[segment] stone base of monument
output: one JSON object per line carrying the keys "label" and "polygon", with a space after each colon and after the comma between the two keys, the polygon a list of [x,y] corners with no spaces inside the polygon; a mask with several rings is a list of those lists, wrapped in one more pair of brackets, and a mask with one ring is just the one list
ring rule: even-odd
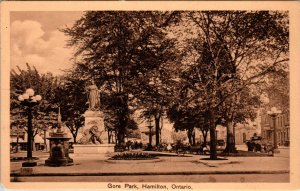
{"label": "stone base of monument", "polygon": [[74,157],[93,157],[104,158],[110,156],[114,151],[115,144],[97,144],[99,145],[91,144],[87,144],[83,145],[75,144],[74,146],[73,144],[74,152]]}

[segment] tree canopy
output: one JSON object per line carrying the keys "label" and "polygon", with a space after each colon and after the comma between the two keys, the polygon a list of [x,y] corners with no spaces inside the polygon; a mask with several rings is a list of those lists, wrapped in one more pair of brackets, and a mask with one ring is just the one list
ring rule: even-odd
{"label": "tree canopy", "polygon": [[[76,134],[78,130],[83,124],[82,114],[86,109],[85,86],[93,80],[101,90],[101,106],[105,113],[105,125],[111,131],[115,131],[117,138],[117,144],[123,144],[126,133],[136,128],[136,123],[132,117],[138,109],[144,111],[144,117],[151,115],[155,120],[157,144],[159,143],[160,119],[165,113],[174,124],[175,130],[190,130],[190,136],[195,127],[205,131],[209,128],[211,140],[210,145],[211,150],[210,155],[211,159],[216,159],[216,148],[215,131],[216,125],[221,123],[227,127],[227,152],[234,151],[234,136],[233,132],[234,124],[241,123],[256,117],[256,111],[261,105],[260,94],[267,93],[274,102],[288,108],[288,90],[289,32],[288,13],[283,11],[127,11],[87,11],[74,25],[61,30],[69,37],[67,45],[75,48],[74,57],[74,67],[61,78],[57,79],[51,74],[42,75],[28,66],[28,72],[22,71],[16,72],[12,70],[12,98],[27,86],[33,87],[44,96],[48,102],[63,107],[62,116],[69,128]],[[270,94],[274,89],[281,98],[277,99]],[[16,104],[12,101],[12,108]],[[46,108],[47,102],[42,106]],[[23,79],[24,84],[20,83]]]}

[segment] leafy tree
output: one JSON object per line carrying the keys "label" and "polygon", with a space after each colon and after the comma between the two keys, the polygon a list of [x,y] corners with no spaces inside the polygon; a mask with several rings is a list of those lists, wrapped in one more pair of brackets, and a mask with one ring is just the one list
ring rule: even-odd
{"label": "leafy tree", "polygon": [[25,139],[25,132],[26,132],[24,127],[26,126],[26,121],[24,117],[21,114],[19,110],[15,109],[13,115],[11,116],[10,123],[10,134],[13,135],[17,135],[17,137],[16,142],[17,146],[15,151],[18,152],[19,137],[20,138]]}
{"label": "leafy tree", "polygon": [[187,43],[189,48],[195,50],[189,56],[195,59],[189,58],[186,68],[181,77],[192,95],[185,101],[192,105],[198,105],[209,111],[211,143],[210,159],[217,159],[216,150],[215,129],[217,122],[221,117],[220,112],[225,102],[233,98],[238,93],[252,85],[259,84],[265,81],[267,74],[273,72],[278,68],[285,67],[288,60],[288,25],[286,12],[278,12],[258,11],[254,12],[240,11],[206,11],[204,12],[184,12],[184,21],[188,20],[194,25],[192,32],[197,31],[197,36]]}
{"label": "leafy tree", "polygon": [[261,104],[261,102],[258,96],[256,90],[255,92],[250,90],[249,88],[246,88],[240,92],[237,93],[229,99],[228,99],[223,103],[223,107],[221,107],[222,111],[222,114],[220,114],[225,121],[224,122],[225,127],[226,125],[227,130],[226,147],[224,151],[224,152],[228,153],[232,153],[236,152],[235,141],[234,129],[236,124],[239,123],[247,123],[247,120],[252,120],[253,122],[256,117],[257,113],[257,112]]}
{"label": "leafy tree", "polygon": [[[160,122],[170,101],[170,92],[168,89],[167,85],[162,82],[161,78],[155,78],[154,82],[150,80],[149,84],[144,84],[140,83],[139,88],[137,88],[138,92],[134,92],[135,94],[134,96],[138,99],[136,104],[140,105],[139,106],[138,108],[142,110],[140,118],[154,118],[155,126],[155,128],[156,146],[160,144],[161,126]],[[168,76],[164,76],[165,78]]]}
{"label": "leafy tree", "polygon": [[196,125],[197,121],[195,120],[197,117],[197,112],[193,111],[190,109],[186,110],[182,109],[179,110],[178,107],[174,106],[175,107],[170,108],[167,114],[170,121],[174,123],[174,127],[175,131],[182,131],[187,130],[187,136],[191,145],[195,145],[195,136],[194,129]]}
{"label": "leafy tree", "polygon": [[66,126],[70,131],[72,135],[75,144],[77,141],[77,137],[79,129],[84,125],[84,118],[83,114],[87,109],[87,91],[85,90],[86,84],[85,80],[81,79],[76,70],[76,68],[73,69],[69,71],[66,71],[65,76],[61,76],[58,82],[58,87],[55,92],[55,101],[60,108],[62,120]]}
{"label": "leafy tree", "polygon": [[289,100],[289,95],[290,97],[289,90],[290,86],[289,81],[289,75],[288,68],[284,69],[280,69],[274,72],[269,74],[268,77],[267,84],[266,82],[265,86],[261,87],[261,91],[267,94],[269,100],[268,104],[270,107],[274,106],[278,107],[285,112],[289,112],[290,105]]}
{"label": "leafy tree", "polygon": [[203,145],[207,145],[207,136],[210,128],[209,123],[209,121],[205,119],[209,119],[208,118],[204,118],[201,122],[203,122],[199,125],[201,125],[200,128],[201,131],[203,136]]}
{"label": "leafy tree", "polygon": [[118,144],[122,144],[124,141],[126,127],[129,119],[130,113],[129,109],[130,101],[129,95],[139,82],[139,74],[146,76],[148,72],[157,68],[160,64],[164,62],[164,54],[170,45],[169,41],[165,39],[166,33],[158,27],[169,21],[173,14],[161,12],[154,12],[140,11],[136,12],[116,11],[91,11],[85,13],[83,17],[76,22],[73,27],[64,29],[63,30],[70,38],[68,45],[76,47],[76,51],[75,56],[80,56],[82,59],[78,63],[77,67],[81,69],[81,77],[87,80],[93,78],[99,86],[102,86],[103,90],[108,92],[110,96],[115,97],[118,103],[117,115],[118,125],[116,129],[117,133]]}
{"label": "leafy tree", "polygon": [[174,142],[178,144],[179,143],[184,143],[182,142],[186,141],[186,136],[184,132],[180,131],[176,132],[171,132],[171,136],[173,141]]}
{"label": "leafy tree", "polygon": [[[116,136],[117,137],[118,137],[118,133],[122,133],[124,137],[124,138],[136,133],[138,126],[136,122],[133,118],[132,115],[133,117],[134,110],[132,110],[127,107],[123,107],[123,102],[119,95],[117,94],[110,94],[102,93],[101,100],[101,109],[103,110],[104,114],[104,121],[105,127],[108,131],[109,143],[112,142],[111,138],[112,132],[114,132]],[[118,130],[121,129],[120,125],[120,121],[123,122],[124,118],[120,118],[124,112],[128,115],[125,119],[128,120],[122,132]],[[119,142],[118,138],[116,141],[120,146],[124,143]],[[125,111],[124,110],[124,108],[126,108],[129,110]]]}
{"label": "leafy tree", "polygon": [[20,101],[18,101],[18,96],[24,93],[26,89],[31,88],[35,90],[35,94],[38,94],[42,96],[42,100],[40,101],[39,105],[34,107],[32,112],[34,117],[33,122],[33,142],[35,136],[41,132],[45,128],[55,125],[55,110],[56,106],[53,104],[54,92],[57,87],[56,84],[56,78],[50,73],[45,74],[41,74],[37,71],[35,67],[31,67],[27,63],[27,69],[23,70],[18,67],[16,71],[11,69],[10,88],[11,86],[10,97],[10,113],[11,127],[15,126],[20,128],[20,127],[27,131],[27,112],[26,108],[20,105]]}

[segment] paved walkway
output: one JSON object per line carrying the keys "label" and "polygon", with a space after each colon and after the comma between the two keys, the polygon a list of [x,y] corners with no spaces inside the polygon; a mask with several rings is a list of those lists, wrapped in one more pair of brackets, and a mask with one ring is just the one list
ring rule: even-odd
{"label": "paved walkway", "polygon": [[[149,175],[153,174],[158,175],[203,174],[272,174],[289,173],[289,149],[281,149],[281,153],[277,154],[273,157],[228,157],[227,160],[220,160],[214,161],[202,159],[207,158],[210,156],[196,155],[172,156],[161,156],[157,159],[151,160],[108,160],[108,158],[100,159],[96,157],[76,157],[71,154],[70,156],[74,159],[74,165],[65,167],[52,167],[44,166],[44,162],[48,157],[49,153],[35,153],[34,156],[39,156],[38,166],[32,168],[33,170],[29,174],[32,176],[98,176],[121,175]],[[11,172],[13,176],[22,174],[21,166],[22,162],[11,162]],[[26,156],[26,153],[18,153],[17,155]]]}

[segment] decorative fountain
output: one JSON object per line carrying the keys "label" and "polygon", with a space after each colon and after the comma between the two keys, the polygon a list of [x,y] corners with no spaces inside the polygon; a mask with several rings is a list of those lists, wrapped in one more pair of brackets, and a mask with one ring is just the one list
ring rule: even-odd
{"label": "decorative fountain", "polygon": [[67,133],[65,133],[62,129],[62,125],[60,111],[60,107],[59,109],[58,120],[58,124],[57,131],[55,132],[50,133],[50,137],[46,138],[49,140],[50,144],[50,157],[45,161],[45,165],[48,166],[68,166],[73,165],[73,159],[69,157],[69,140],[72,139],[68,137]]}

